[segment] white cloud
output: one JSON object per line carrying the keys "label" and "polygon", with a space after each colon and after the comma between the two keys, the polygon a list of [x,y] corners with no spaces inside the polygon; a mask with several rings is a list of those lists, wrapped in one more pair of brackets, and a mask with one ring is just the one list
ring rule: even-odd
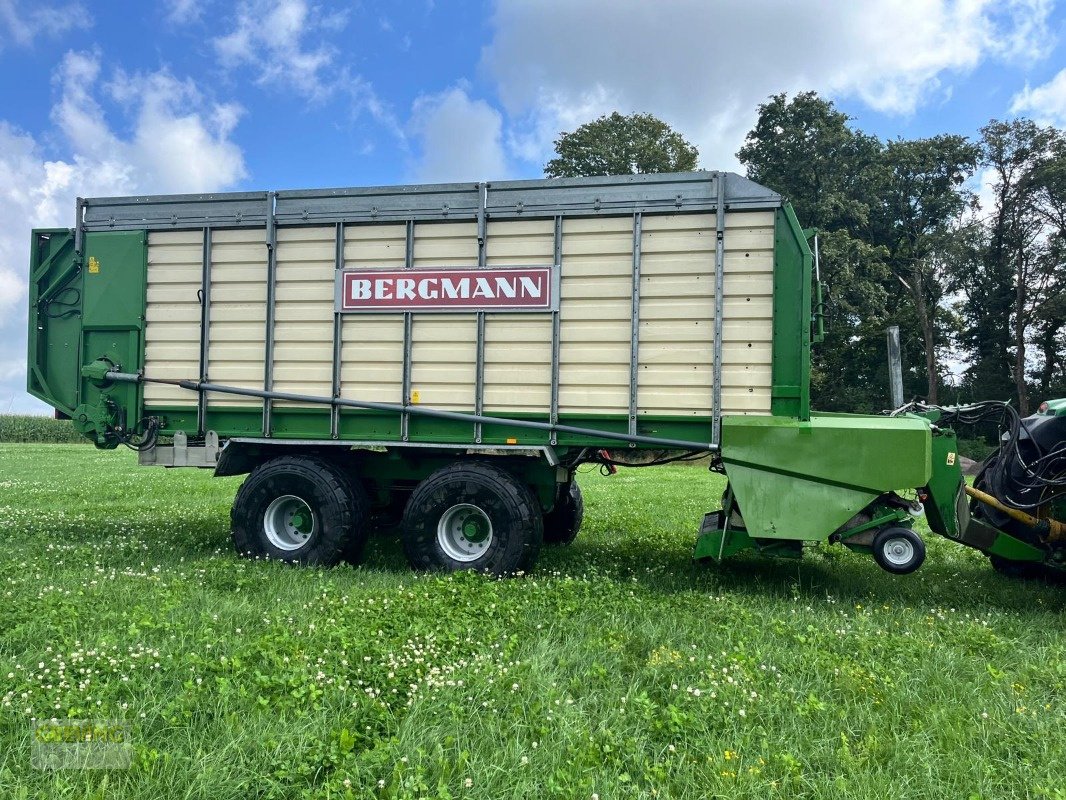
{"label": "white cloud", "polygon": [[[0,119],[0,237],[0,409],[6,406],[9,397],[15,397],[16,408],[40,408],[23,395],[26,312],[26,270],[30,228],[72,226],[75,196],[214,191],[231,187],[246,175],[242,151],[231,137],[241,111],[236,105],[208,103],[192,81],[178,79],[167,70],[129,75],[119,70],[108,84],[100,83],[100,54],[70,52],[64,58],[53,78],[58,98],[52,113],[56,129],[37,139]],[[106,95],[119,103],[126,113],[122,120],[109,119],[99,99]],[[45,141],[60,143],[66,155],[61,159],[48,158],[41,143]]]}
{"label": "white cloud", "polygon": [[502,118],[500,113],[485,101],[471,98],[464,83],[438,94],[419,97],[414,103],[409,127],[421,145],[421,156],[413,169],[412,180],[423,182],[448,182],[473,181],[505,177],[508,171],[502,138]]}
{"label": "white cloud", "polygon": [[1023,91],[1014,96],[1010,109],[1012,114],[1029,114],[1040,124],[1062,126],[1066,125],[1066,69],[1063,69],[1045,84],[1032,88],[1027,84]]}
{"label": "white cloud", "polygon": [[258,72],[256,82],[260,84],[284,84],[292,86],[310,99],[319,100],[333,93],[339,85],[335,75],[323,75],[334,65],[335,49],[323,40],[313,46],[306,41],[319,31],[336,32],[344,27],[347,19],[343,13],[324,14],[301,0],[244,0],[237,8],[235,26],[231,32],[212,40],[222,65],[228,68],[250,66]]}
{"label": "white cloud", "polygon": [[0,0],[0,51],[7,43],[12,42],[20,46],[30,46],[39,37],[56,38],[71,30],[90,27],[93,20],[82,2],[70,2],[61,4],[43,3],[22,3],[17,0]]}
{"label": "white cloud", "polygon": [[176,25],[190,24],[199,21],[203,14],[203,7],[202,0],[165,0],[164,4],[167,11],[166,18],[169,23]]}
{"label": "white cloud", "polygon": [[710,167],[735,166],[734,154],[755,119],[757,105],[772,94],[812,89],[835,98],[856,98],[877,111],[905,115],[950,90],[951,78],[969,73],[985,60],[1018,61],[1046,56],[1053,38],[1046,28],[1051,0],[920,0],[903,4],[895,0],[827,0],[816,7],[801,3],[753,4],[744,0],[714,3],[696,0],[649,3],[636,0],[545,0],[535,3],[499,0],[493,19],[494,35],[481,60],[518,132],[509,139],[517,154],[529,160],[544,160],[557,133],[609,111],[650,112],[672,124],[700,147],[703,164]]}

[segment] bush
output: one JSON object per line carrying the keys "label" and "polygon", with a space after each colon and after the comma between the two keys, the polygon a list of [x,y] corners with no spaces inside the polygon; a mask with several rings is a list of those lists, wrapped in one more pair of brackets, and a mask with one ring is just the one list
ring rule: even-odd
{"label": "bush", "polygon": [[981,438],[958,438],[957,445],[959,454],[978,462],[982,461],[997,449],[997,445],[988,443],[987,441]]}
{"label": "bush", "polygon": [[70,420],[56,420],[45,416],[1,414],[0,419],[0,442],[19,443],[89,443],[88,439],[77,432]]}

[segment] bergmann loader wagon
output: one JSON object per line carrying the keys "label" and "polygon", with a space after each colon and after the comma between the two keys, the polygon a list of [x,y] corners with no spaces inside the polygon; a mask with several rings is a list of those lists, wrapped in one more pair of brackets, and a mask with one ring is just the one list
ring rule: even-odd
{"label": "bergmann loader wagon", "polygon": [[[397,518],[408,558],[417,569],[476,569],[502,575],[531,568],[543,542],[569,543],[576,536],[584,510],[574,471],[583,463],[624,464],[656,452],[660,461],[708,454],[729,479],[721,509],[704,517],[694,555],[718,560],[745,549],[797,556],[805,542],[836,542],[874,556],[885,569],[903,574],[920,566],[925,549],[911,524],[924,510],[934,531],[987,552],[1002,569],[1063,567],[1066,402],[1051,403],[1024,421],[1002,404],[943,410],[914,404],[884,416],[818,414],[809,407],[810,348],[820,329],[820,299],[807,236],[784,198],[733,173],[692,173],[489,183],[78,200],[74,228],[32,232],[28,390],[70,418],[99,447],[133,446],[142,464],[213,469],[216,475],[248,474],[231,510],[233,539],[239,553],[314,565],[357,560],[376,520]],[[972,490],[960,475],[950,423],[988,414],[1009,419],[1003,446]]]}

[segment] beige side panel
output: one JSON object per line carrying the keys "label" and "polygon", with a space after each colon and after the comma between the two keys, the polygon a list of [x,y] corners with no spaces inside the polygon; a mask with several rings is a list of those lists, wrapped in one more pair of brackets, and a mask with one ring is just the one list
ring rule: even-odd
{"label": "beige side panel", "polygon": [[772,211],[759,212],[734,212],[726,215],[724,269],[723,354],[722,413],[746,414],[770,414],[772,378],[771,374],[773,323],[773,269],[775,216]]}
{"label": "beige side panel", "polygon": [[[402,403],[403,314],[347,314],[342,316],[341,381],[341,396],[350,399],[392,403]],[[350,268],[403,268],[405,260],[406,229],[404,224],[345,226],[344,265]]]}
{"label": "beige side panel", "polygon": [[[279,228],[277,234],[275,309],[274,388],[278,391],[329,397],[332,391],[333,325],[336,231],[334,226]],[[289,405],[282,400],[277,405]]]}
{"label": "beige side panel", "polygon": [[[247,388],[262,389],[264,380],[267,254],[263,229],[253,230],[218,230],[212,232],[211,273],[211,318],[209,330],[208,375],[211,382]],[[209,394],[208,403],[220,405],[262,407],[262,400],[222,394]]]}
{"label": "beige side panel", "polygon": [[[551,402],[551,360],[552,314],[516,313],[488,313],[486,317],[484,354],[485,412],[531,413],[549,415]],[[554,220],[540,220],[488,222],[486,234],[486,264],[490,266],[551,265],[554,260]]]}
{"label": "beige side panel", "polygon": [[[419,404],[448,410],[471,411],[475,404],[476,358],[476,315],[461,313],[415,313],[412,319],[412,394],[417,393]],[[413,267],[469,267],[477,264],[477,222],[457,222],[453,223],[421,223],[414,226]],[[398,363],[402,380],[402,315],[394,315],[400,324]]]}
{"label": "beige side panel", "polygon": [[[202,231],[150,232],[148,243],[147,296],[145,340],[145,375],[150,378],[177,379],[199,379],[200,317],[201,311],[198,295],[201,287],[203,244]],[[195,393],[174,386],[146,383],[144,387],[145,404],[150,405],[196,405],[197,399]]]}
{"label": "beige side panel", "polygon": [[[638,383],[638,409],[642,415],[708,416],[712,413],[715,285],[715,216],[705,215],[644,216],[642,227],[640,337]],[[773,212],[735,212],[726,215],[724,266],[722,413],[769,413],[772,322]]]}
{"label": "beige side panel", "polygon": [[560,413],[628,414],[629,401],[629,371],[630,349],[633,223],[631,216],[586,219],[567,219],[563,221],[560,350]]}

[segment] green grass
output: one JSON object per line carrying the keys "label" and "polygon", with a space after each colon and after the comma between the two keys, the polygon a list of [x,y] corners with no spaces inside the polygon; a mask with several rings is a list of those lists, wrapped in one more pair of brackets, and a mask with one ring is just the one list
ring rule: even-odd
{"label": "green grass", "polygon": [[[201,472],[139,469],[128,451],[104,453],[80,446],[0,446],[0,798],[26,798],[555,797],[1066,798],[1066,594],[1062,586],[1012,582],[992,572],[982,557],[942,540],[930,541],[927,565],[910,577],[891,577],[861,556],[839,549],[815,550],[802,563],[741,557],[720,567],[693,564],[689,557],[700,515],[721,495],[721,479],[697,467],[628,470],[612,478],[581,474],[587,504],[586,528],[572,547],[546,551],[535,574],[502,582],[471,575],[412,575],[394,539],[373,539],[362,569],[313,570],[238,559],[230,551],[227,510],[240,479],[215,479]],[[43,772],[28,763],[33,718],[126,719],[133,743],[133,764],[126,770]]]}
{"label": "green grass", "polygon": [[70,420],[57,420],[46,416],[28,415],[0,414],[0,443],[89,443],[88,439],[78,433]]}

